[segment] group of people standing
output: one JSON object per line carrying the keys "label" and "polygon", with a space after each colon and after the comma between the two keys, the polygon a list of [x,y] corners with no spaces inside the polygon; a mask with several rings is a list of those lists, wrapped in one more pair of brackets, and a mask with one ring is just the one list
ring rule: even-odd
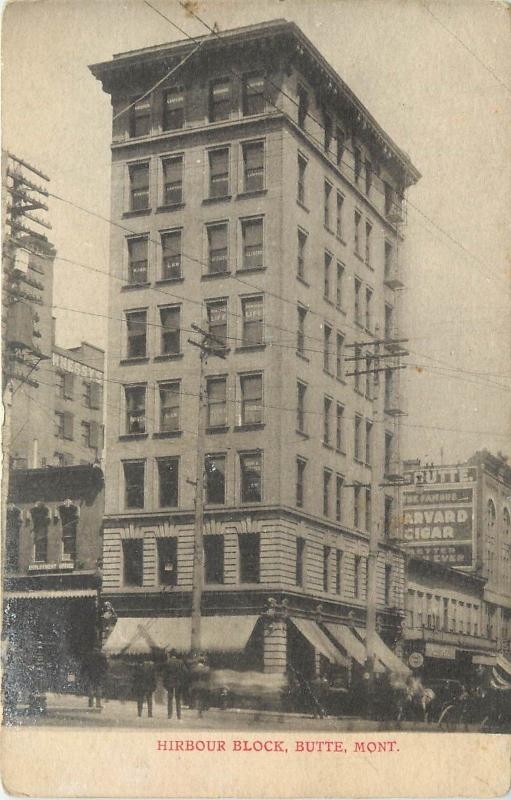
{"label": "group of people standing", "polygon": [[[197,707],[199,717],[202,717],[206,705],[209,673],[210,669],[204,655],[194,655],[186,660],[180,657],[175,649],[168,651],[165,662],[160,667],[163,685],[167,692],[167,715],[170,720],[173,716],[174,701],[177,719],[181,719],[183,698],[187,697],[190,707]],[[153,711],[153,695],[157,687],[157,667],[154,661],[149,659],[135,664],[133,671],[133,691],[135,695],[137,704],[137,714],[141,718],[145,702],[148,717],[152,717]]]}

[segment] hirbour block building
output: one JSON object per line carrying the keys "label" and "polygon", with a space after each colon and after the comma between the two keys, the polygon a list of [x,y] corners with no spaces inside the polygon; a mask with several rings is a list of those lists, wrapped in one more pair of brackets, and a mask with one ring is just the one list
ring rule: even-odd
{"label": "hirbour block building", "polygon": [[[186,40],[127,53],[90,68],[111,98],[113,111],[111,271],[108,348],[108,407],[103,591],[120,617],[107,648],[112,652],[136,651],[136,639],[189,649],[193,545],[199,391],[199,353],[189,342],[194,322],[225,343],[225,358],[209,357],[206,366],[207,425],[206,429],[203,647],[211,651],[239,651],[238,663],[278,673],[294,662],[307,674],[316,670],[322,657],[340,664],[363,661],[370,525],[382,522],[378,561],[378,611],[381,636],[391,644],[404,616],[403,556],[387,536],[393,520],[393,486],[371,498],[370,483],[373,468],[380,483],[393,472],[398,446],[400,402],[396,371],[381,375],[377,425],[373,425],[374,377],[360,360],[348,362],[366,342],[396,338],[399,328],[397,296],[402,283],[400,257],[405,190],[420,177],[415,168],[296,25],[278,20],[205,37],[198,51],[179,67],[197,44]],[[391,657],[380,639],[382,657]]]}

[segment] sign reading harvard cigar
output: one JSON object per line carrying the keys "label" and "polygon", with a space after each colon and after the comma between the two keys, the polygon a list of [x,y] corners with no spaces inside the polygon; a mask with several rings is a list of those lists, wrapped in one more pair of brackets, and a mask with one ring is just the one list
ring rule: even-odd
{"label": "sign reading harvard cigar", "polygon": [[452,468],[429,468],[417,471],[406,476],[414,483],[414,489],[403,493],[403,518],[402,537],[413,554],[422,558],[455,566],[471,567],[474,511],[474,491],[473,484],[478,476],[475,468],[464,469]]}

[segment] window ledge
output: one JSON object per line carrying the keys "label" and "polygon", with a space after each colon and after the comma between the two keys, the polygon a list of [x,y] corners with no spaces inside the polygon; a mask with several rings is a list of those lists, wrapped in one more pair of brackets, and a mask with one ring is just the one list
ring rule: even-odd
{"label": "window ledge", "polygon": [[160,439],[177,438],[181,437],[183,432],[180,429],[175,431],[161,431],[153,433],[152,439]]}
{"label": "window ledge", "polygon": [[253,197],[262,196],[267,194],[267,188],[261,188],[263,189],[252,190],[248,190],[237,193],[237,198]]}
{"label": "window ledge", "polygon": [[305,280],[306,279],[298,274],[296,276],[297,280],[301,282],[305,287],[310,288],[310,284]]}
{"label": "window ledge", "polygon": [[334,447],[330,444],[324,441],[322,441],[322,446],[327,449],[333,451],[334,449]]}
{"label": "window ledge", "polygon": [[358,457],[354,456],[354,461],[362,466],[364,466],[364,462],[360,459]]}
{"label": "window ledge", "polygon": [[357,259],[358,259],[363,263],[365,263],[364,258],[355,250],[354,249],[354,254]]}
{"label": "window ledge", "polygon": [[179,352],[181,353],[169,354],[162,354],[155,356],[153,360],[156,362],[165,361],[170,361],[182,359],[185,353]]}
{"label": "window ledge", "polygon": [[238,425],[234,427],[234,431],[237,432],[250,431],[262,429],[266,426],[264,422],[260,422],[258,423],[253,423]]}
{"label": "window ledge", "polygon": [[330,227],[325,224],[323,225],[324,229],[329,233],[335,236],[335,231],[330,228]]}
{"label": "window ledge", "polygon": [[336,305],[336,310],[338,311],[344,315],[348,314],[347,313],[346,309],[341,306],[337,304]]}
{"label": "window ledge", "polygon": [[122,216],[125,218],[130,218],[140,216],[149,216],[152,212],[152,208],[145,208],[145,209],[125,211]]}
{"label": "window ledge", "polygon": [[181,202],[177,203],[167,204],[161,205],[156,208],[156,213],[162,213],[175,211],[185,207],[185,203],[181,201]]}
{"label": "window ledge", "polygon": [[235,348],[235,352],[263,351],[266,347],[266,343],[256,343],[258,344],[243,345]]}
{"label": "window ledge", "polygon": [[365,331],[365,328],[362,322],[356,319],[354,321],[358,328],[359,328],[363,331]]}
{"label": "window ledge", "polygon": [[296,353],[297,356],[306,362],[309,363],[310,361],[309,357],[305,356],[304,354],[297,350]]}
{"label": "window ledge", "polygon": [[346,246],[347,244],[347,243],[340,235],[336,234],[336,238],[342,245]]}
{"label": "window ledge", "polygon": [[362,397],[363,398],[365,398],[365,393],[355,387],[354,389],[355,393]]}
{"label": "window ledge", "polygon": [[145,433],[131,433],[123,434],[118,437],[119,441],[123,441],[142,440],[148,438],[148,433],[144,432]]}
{"label": "window ledge", "polygon": [[323,370],[324,374],[328,375],[328,376],[333,378],[334,376],[334,375],[331,371],[324,369]]}
{"label": "window ledge", "polygon": [[184,282],[184,275],[183,277],[182,275],[178,277],[164,278],[155,281],[155,286],[171,284],[180,283]]}
{"label": "window ledge", "polygon": [[236,270],[236,274],[254,273],[266,271],[267,267],[265,266],[259,266],[255,267],[251,267],[243,268],[243,267]]}
{"label": "window ledge", "polygon": [[344,378],[337,376],[336,377],[337,382],[343,385],[346,385],[347,383],[347,382]]}
{"label": "window ledge", "polygon": [[147,356],[131,357],[125,358],[120,360],[120,365],[131,365],[147,363],[149,362],[149,357]]}
{"label": "window ledge", "polygon": [[202,201],[202,205],[208,205],[212,204],[216,202],[226,202],[232,200],[232,194],[228,194],[226,195],[222,195],[204,198]]}
{"label": "window ledge", "polygon": [[334,306],[334,302],[328,297],[325,295],[323,295],[323,300],[327,303],[333,307]]}
{"label": "window ledge", "polygon": [[231,276],[231,270],[219,272],[210,272],[202,274],[201,280],[209,280],[223,278]]}
{"label": "window ledge", "polygon": [[310,213],[310,211],[308,207],[302,202],[297,198],[297,205],[303,209],[306,213]]}
{"label": "window ledge", "polygon": [[309,434],[308,434],[304,431],[302,431],[298,429],[295,430],[296,434],[300,436],[304,439],[310,439]]}
{"label": "window ledge", "polygon": [[220,434],[227,433],[229,430],[229,426],[225,425],[221,425],[223,426],[207,426],[206,429],[206,433],[209,434]]}
{"label": "window ledge", "polygon": [[338,448],[335,448],[336,452],[337,453],[341,455],[346,456],[346,451],[342,449]]}
{"label": "window ledge", "polygon": [[133,283],[124,284],[121,288],[121,291],[126,291],[149,288],[151,284],[148,280],[147,282]]}
{"label": "window ledge", "polygon": [[365,260],[364,262],[367,267],[372,271],[374,272],[374,267],[369,261]]}

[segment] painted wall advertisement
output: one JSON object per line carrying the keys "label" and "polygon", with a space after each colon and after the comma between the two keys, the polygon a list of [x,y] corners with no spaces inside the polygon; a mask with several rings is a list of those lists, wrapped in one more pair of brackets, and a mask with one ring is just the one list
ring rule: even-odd
{"label": "painted wall advertisement", "polygon": [[475,492],[477,473],[476,468],[440,467],[433,467],[406,474],[411,487],[403,490],[403,504],[402,537],[412,555],[451,566],[466,567],[472,566]]}

